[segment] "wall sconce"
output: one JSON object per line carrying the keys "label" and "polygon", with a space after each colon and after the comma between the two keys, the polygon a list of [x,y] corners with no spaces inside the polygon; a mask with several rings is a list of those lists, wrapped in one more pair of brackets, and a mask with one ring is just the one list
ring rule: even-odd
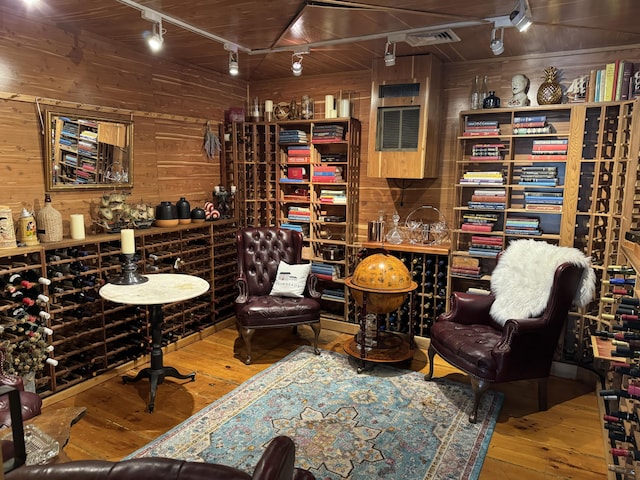
{"label": "wall sconce", "polygon": [[525,32],[532,24],[532,20],[529,6],[527,0],[519,0],[519,4],[511,13],[509,17],[511,22],[520,32]]}
{"label": "wall sconce", "polygon": [[504,28],[500,28],[500,38],[497,38],[497,34],[498,28],[492,28],[490,47],[494,55],[501,55],[504,51]]}
{"label": "wall sconce", "polygon": [[294,53],[292,56],[292,64],[291,69],[294,76],[301,76],[303,68],[302,63],[303,57],[301,53]]}
{"label": "wall sconce", "polygon": [[384,60],[387,67],[394,66],[396,61],[396,43],[388,40],[386,43],[385,48]]}

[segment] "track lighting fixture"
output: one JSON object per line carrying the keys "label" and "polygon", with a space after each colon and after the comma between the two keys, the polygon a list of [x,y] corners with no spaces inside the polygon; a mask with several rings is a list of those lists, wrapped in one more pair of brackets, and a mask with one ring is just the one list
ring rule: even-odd
{"label": "track lighting fixture", "polygon": [[291,69],[294,76],[301,76],[303,68],[302,64],[303,56],[301,53],[294,53],[292,56],[292,62]]}
{"label": "track lighting fixture", "polygon": [[153,22],[153,32],[147,36],[146,40],[152,52],[158,52],[162,47],[164,39],[163,37],[166,30],[163,29],[162,24],[162,17],[155,12],[148,10],[142,10],[142,18],[151,22]]}
{"label": "track lighting fixture", "polygon": [[531,26],[532,22],[530,11],[527,0],[519,0],[519,3],[516,7],[511,13],[509,17],[511,22],[520,32],[524,32]]}
{"label": "track lighting fixture", "polygon": [[396,61],[396,43],[389,40],[386,42],[385,49],[384,59],[386,67],[394,66]]}
{"label": "track lighting fixture", "polygon": [[229,54],[229,74],[233,76],[237,76],[239,72],[238,55],[237,51],[230,51]]}
{"label": "track lighting fixture", "polygon": [[[494,55],[501,55],[504,51],[504,28],[492,28],[490,47]],[[498,30],[500,30],[500,38],[497,37]]]}

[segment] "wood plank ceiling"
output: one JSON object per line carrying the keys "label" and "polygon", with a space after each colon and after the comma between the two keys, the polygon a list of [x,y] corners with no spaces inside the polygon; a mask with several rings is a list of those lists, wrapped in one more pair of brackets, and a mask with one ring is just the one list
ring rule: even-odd
{"label": "wood plank ceiling", "polygon": [[141,16],[140,8],[145,7],[194,27],[218,39],[213,40],[164,20],[164,46],[157,56],[223,73],[228,71],[228,52],[224,47],[225,41],[239,48],[240,78],[246,80],[278,78],[290,75],[292,52],[310,47],[310,53],[303,56],[304,76],[369,69],[373,58],[383,57],[387,35],[410,30],[428,29],[430,33],[447,25],[459,41],[414,47],[403,41],[396,42],[397,56],[433,53],[445,62],[459,62],[595,48],[599,49],[640,43],[640,2],[633,0],[528,0],[534,25],[523,34],[514,28],[506,28],[504,34],[505,52],[496,58],[489,47],[493,22],[486,19],[508,16],[518,5],[518,0],[409,0],[356,2],[339,0],[312,1],[294,0],[137,0],[132,5],[132,0],[42,0],[39,7],[26,8],[21,0],[5,0],[1,8],[21,12],[26,16],[55,24],[73,34],[82,31],[122,45],[126,49],[149,52],[142,35],[152,29],[152,24]]}

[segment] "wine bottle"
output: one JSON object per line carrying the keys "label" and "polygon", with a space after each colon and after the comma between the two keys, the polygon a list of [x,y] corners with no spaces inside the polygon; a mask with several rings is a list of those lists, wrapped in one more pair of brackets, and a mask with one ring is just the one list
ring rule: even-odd
{"label": "wine bottle", "polygon": [[51,281],[47,278],[40,275],[36,272],[32,270],[28,270],[24,272],[23,271],[23,276],[26,280],[30,282],[35,283],[42,285],[50,285]]}
{"label": "wine bottle", "polygon": [[631,278],[611,278],[607,280],[602,280],[603,285],[604,284],[619,285],[635,285],[635,279]]}
{"label": "wine bottle", "polygon": [[625,443],[629,443],[633,445],[634,447],[636,446],[635,437],[632,435],[627,435],[623,432],[618,432],[610,431],[608,435],[609,439]]}
{"label": "wine bottle", "polygon": [[611,447],[610,452],[614,457],[629,457],[636,461],[640,460],[640,451],[624,449],[616,448],[612,448]]}
{"label": "wine bottle", "polygon": [[635,478],[635,470],[622,465],[609,464],[608,466],[608,470],[615,473],[624,475],[624,476],[632,478]]}
{"label": "wine bottle", "polygon": [[635,275],[636,273],[633,267],[632,266],[624,265],[611,265],[607,267],[607,272],[610,273],[614,274],[631,275]]}
{"label": "wine bottle", "polygon": [[612,412],[605,415],[604,418],[605,421],[621,421],[625,420],[629,421],[638,422],[639,420],[637,415],[633,413],[620,411]]}

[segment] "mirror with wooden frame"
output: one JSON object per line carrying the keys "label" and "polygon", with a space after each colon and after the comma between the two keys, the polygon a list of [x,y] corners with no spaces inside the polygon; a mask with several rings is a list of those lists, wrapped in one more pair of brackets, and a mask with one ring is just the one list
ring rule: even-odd
{"label": "mirror with wooden frame", "polygon": [[133,186],[133,122],[126,117],[97,114],[76,110],[52,109],[46,111],[46,122],[44,134],[45,170],[45,180],[48,191],[111,187],[122,188]]}

